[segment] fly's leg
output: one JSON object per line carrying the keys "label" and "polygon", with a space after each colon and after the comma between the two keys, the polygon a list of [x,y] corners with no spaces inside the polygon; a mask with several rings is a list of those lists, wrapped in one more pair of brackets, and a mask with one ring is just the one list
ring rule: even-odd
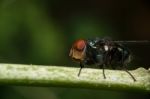
{"label": "fly's leg", "polygon": [[136,81],[135,77],[124,67],[126,66],[123,66],[124,70],[131,76],[134,82]]}
{"label": "fly's leg", "polygon": [[127,70],[125,64],[123,64],[123,70],[129,74],[135,83],[136,80],[135,77]]}
{"label": "fly's leg", "polygon": [[102,67],[103,71],[103,75],[104,79],[106,79],[105,70],[105,65],[104,63]]}
{"label": "fly's leg", "polygon": [[102,74],[103,72],[103,78],[106,79],[105,70],[105,65],[106,65],[108,61],[107,57],[108,59],[108,53],[105,53],[104,58],[104,63],[102,65],[102,70],[103,68]]}
{"label": "fly's leg", "polygon": [[103,78],[106,79],[105,70],[105,64],[101,64],[103,65],[98,65],[101,70],[101,66],[102,68]]}
{"label": "fly's leg", "polygon": [[80,75],[81,71],[84,66],[84,64],[80,62],[80,69],[78,73],[78,78]]}
{"label": "fly's leg", "polygon": [[123,67],[123,70],[129,74],[135,83],[136,80],[134,76],[126,69],[126,65],[128,64],[125,64],[124,59],[124,49],[122,52],[122,56],[121,63]]}

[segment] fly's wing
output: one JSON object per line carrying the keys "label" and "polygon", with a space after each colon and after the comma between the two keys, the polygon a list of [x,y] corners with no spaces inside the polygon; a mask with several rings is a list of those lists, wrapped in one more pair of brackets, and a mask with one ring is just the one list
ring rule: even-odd
{"label": "fly's wing", "polygon": [[150,41],[149,40],[145,40],[139,41],[134,40],[132,41],[112,41],[116,43],[129,44],[150,44]]}

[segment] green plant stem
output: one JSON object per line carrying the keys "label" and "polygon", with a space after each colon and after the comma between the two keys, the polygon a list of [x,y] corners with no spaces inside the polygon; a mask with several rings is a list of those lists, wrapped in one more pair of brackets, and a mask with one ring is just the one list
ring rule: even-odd
{"label": "green plant stem", "polygon": [[66,87],[85,88],[105,89],[112,90],[118,90],[137,91],[150,92],[150,69],[148,70],[147,70],[143,68],[139,68],[129,72],[135,77],[137,81],[135,83],[133,80],[130,75],[128,75],[125,71],[115,70],[105,70],[106,78],[105,80],[103,77],[102,70],[100,69],[83,68],[83,69],[80,76],[78,77],[77,75],[79,71],[79,68],[68,67],[58,66],[42,66],[32,65],[12,64],[0,64],[0,85],[19,85],[28,86],[26,85],[35,86],[59,86]]}

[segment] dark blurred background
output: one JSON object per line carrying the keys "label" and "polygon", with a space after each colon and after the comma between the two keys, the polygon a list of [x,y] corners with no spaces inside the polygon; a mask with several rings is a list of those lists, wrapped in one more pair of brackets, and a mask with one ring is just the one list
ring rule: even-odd
{"label": "dark blurred background", "polygon": [[[68,55],[71,45],[76,39],[83,38],[85,39],[95,37],[111,37],[116,40],[150,40],[150,0],[84,0],[86,1],[80,0],[19,0],[0,0],[0,62],[3,63],[33,64],[46,65],[52,65],[77,66],[79,65],[74,63],[69,59]],[[89,99],[93,98],[98,99],[118,99],[135,98],[137,99],[150,98],[148,94],[139,93],[123,92],[119,92],[99,90],[77,89],[73,88],[35,87],[8,86],[0,86],[0,99],[10,99],[8,98],[17,99],[84,99]],[[137,44],[133,45],[129,45],[129,47],[133,53],[133,59],[132,64],[130,68],[135,68],[143,66],[143,67],[148,68],[150,64],[149,62],[150,50],[150,45],[146,44]]]}

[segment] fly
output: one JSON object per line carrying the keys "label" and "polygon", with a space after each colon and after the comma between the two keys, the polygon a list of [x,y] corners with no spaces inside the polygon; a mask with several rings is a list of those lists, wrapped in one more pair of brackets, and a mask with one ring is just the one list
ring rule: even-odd
{"label": "fly", "polygon": [[131,53],[129,49],[124,45],[126,44],[143,43],[149,43],[149,41],[115,41],[110,39],[104,38],[93,38],[95,39],[91,39],[83,40],[85,39],[80,39],[74,42],[70,51],[69,55],[72,59],[80,64],[80,69],[78,75],[79,77],[81,72],[81,71],[84,66],[87,65],[92,65],[94,64],[98,66],[103,69],[103,76],[105,80],[106,78],[105,71],[105,67],[109,65],[110,66],[112,66],[112,68],[117,68],[114,66],[120,66],[130,75],[134,82],[135,81],[136,81],[135,77],[126,69],[126,65],[131,61]]}

